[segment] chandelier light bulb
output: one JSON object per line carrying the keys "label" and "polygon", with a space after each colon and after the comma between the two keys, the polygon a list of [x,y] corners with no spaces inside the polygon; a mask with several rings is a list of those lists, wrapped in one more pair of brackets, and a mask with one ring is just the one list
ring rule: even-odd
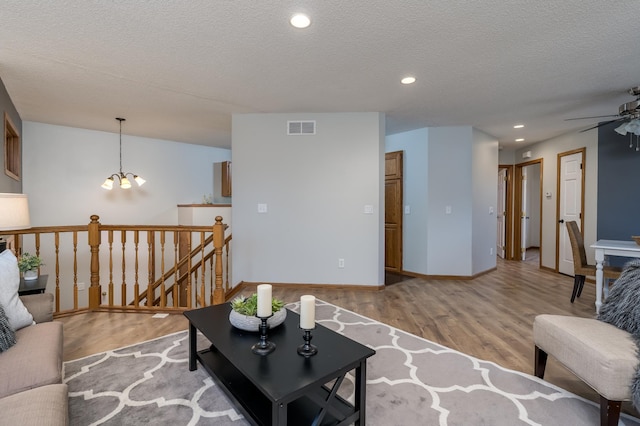
{"label": "chandelier light bulb", "polygon": [[108,190],[112,190],[114,181],[112,177],[108,177],[101,186],[103,188]]}
{"label": "chandelier light bulb", "polygon": [[131,184],[127,177],[126,176],[122,176],[124,177],[121,177],[120,187],[123,189],[127,189],[131,188]]}

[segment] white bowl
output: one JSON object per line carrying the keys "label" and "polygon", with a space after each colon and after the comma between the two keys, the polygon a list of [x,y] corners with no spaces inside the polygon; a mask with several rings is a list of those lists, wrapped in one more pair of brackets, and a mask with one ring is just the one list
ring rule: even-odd
{"label": "white bowl", "polygon": [[[241,314],[231,309],[229,316],[230,323],[235,327],[245,331],[255,332],[259,331],[259,327],[261,320],[255,316],[249,316]],[[267,320],[268,327],[272,329],[283,323],[286,318],[286,308],[283,307]]]}

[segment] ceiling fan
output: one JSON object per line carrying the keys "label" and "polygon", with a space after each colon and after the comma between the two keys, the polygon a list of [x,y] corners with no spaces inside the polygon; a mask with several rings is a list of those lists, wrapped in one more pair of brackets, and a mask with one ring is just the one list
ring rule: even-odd
{"label": "ceiling fan", "polygon": [[614,115],[610,115],[586,117],[574,118],[566,119],[566,121],[585,119],[594,119],[598,118],[617,117],[614,119],[602,122],[596,125],[581,131],[585,132],[615,122],[621,121],[624,123],[613,130],[617,133],[623,135],[630,134],[630,143],[629,148],[633,148],[633,135],[636,134],[636,143],[635,150],[640,152],[640,85],[629,89],[628,93],[637,98],[633,101],[620,105],[618,114]]}
{"label": "ceiling fan", "polygon": [[[640,119],[640,86],[636,86],[628,90],[628,93],[637,98],[633,101],[620,105],[618,114],[612,115],[608,115],[572,118],[565,119],[565,121],[614,117],[618,117],[617,118],[600,123],[587,129],[582,130],[581,132],[585,132],[589,130],[603,126],[613,122],[630,120],[630,122]],[[637,126],[640,126],[640,122],[638,122]],[[620,133],[625,135],[626,133]]]}

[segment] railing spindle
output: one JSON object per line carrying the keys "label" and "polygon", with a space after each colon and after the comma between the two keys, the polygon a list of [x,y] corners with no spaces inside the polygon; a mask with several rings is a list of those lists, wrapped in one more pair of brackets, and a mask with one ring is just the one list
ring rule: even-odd
{"label": "railing spindle", "polygon": [[60,311],[60,281],[59,277],[60,273],[59,264],[59,245],[60,247],[59,238],[59,232],[54,232],[54,247],[56,263],[56,275],[55,290],[56,312]]}
{"label": "railing spindle", "polygon": [[[160,231],[161,247],[161,273],[160,296],[160,307],[166,307],[166,298],[165,289],[166,291],[164,274],[165,270],[165,231]],[[153,289],[150,282],[148,288]]]}
{"label": "railing spindle", "polygon": [[176,231],[174,231],[174,271],[173,269],[174,282],[172,294],[173,303],[173,307],[178,307],[179,305],[178,301],[179,295],[178,269],[178,261],[179,233]]}
{"label": "railing spindle", "polygon": [[74,309],[78,310],[78,286],[77,271],[78,267],[77,256],[77,232],[73,232],[73,280],[74,302]]}

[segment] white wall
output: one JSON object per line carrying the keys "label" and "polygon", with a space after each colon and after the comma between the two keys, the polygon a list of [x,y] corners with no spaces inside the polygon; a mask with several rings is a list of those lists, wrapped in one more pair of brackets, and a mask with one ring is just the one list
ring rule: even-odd
{"label": "white wall", "polygon": [[[203,195],[212,193],[213,163],[230,159],[230,150],[123,135],[123,171],[136,172],[148,181],[140,188],[134,183],[131,189],[123,190],[118,187],[109,192],[100,186],[106,177],[119,170],[119,134],[109,133],[24,121],[23,126],[23,192],[29,195],[31,226],[87,225],[92,214],[99,214],[101,223],[111,225],[178,224],[178,204],[199,203]],[[61,309],[73,308],[72,288],[74,277],[71,234],[63,233],[60,238],[60,260]],[[42,237],[41,246],[47,253],[41,253],[45,263],[41,273],[50,274],[46,290],[53,293],[56,260],[53,252],[54,244],[51,234]],[[88,286],[90,282],[88,249],[85,233],[78,241],[78,258],[77,281]],[[87,306],[87,291],[79,291],[79,306]],[[115,236],[115,264],[120,265],[118,254],[120,238]],[[134,283],[133,271],[130,266],[127,271],[127,283]],[[34,241],[25,239],[24,249],[31,251]],[[100,281],[104,287],[109,281],[109,275],[103,274]],[[120,272],[116,266],[114,282],[120,283]],[[139,277],[142,288],[146,286],[147,279],[145,275]],[[102,253],[101,262],[108,262],[108,251]],[[146,237],[140,236],[141,247],[146,247]],[[133,287],[129,284],[129,298]],[[133,259],[128,259],[128,265],[132,265]],[[116,285],[118,295],[120,286]]]}
{"label": "white wall", "polygon": [[[421,129],[386,136],[386,152],[404,150],[404,205],[411,205],[411,213],[403,216],[403,270],[428,275],[469,276],[494,268],[496,264],[496,226],[498,143],[494,138],[470,127],[438,127]],[[451,213],[447,214],[447,206],[451,207]]]}
{"label": "white wall", "polygon": [[473,228],[472,241],[472,274],[476,274],[496,267],[497,219],[496,211],[497,207],[498,167],[498,140],[476,129],[472,129],[472,172],[471,181],[473,197],[473,211],[472,224]]}
{"label": "white wall", "polygon": [[[259,281],[285,283],[379,285],[384,284],[384,115],[376,113],[308,114],[239,114],[233,116],[232,131],[233,169],[233,256],[234,283]],[[317,120],[317,134],[313,136],[286,136],[287,120]],[[267,205],[267,213],[258,214],[258,203]],[[364,205],[373,205],[373,214],[363,214]],[[345,268],[338,268],[338,258],[345,259]]]}
{"label": "white wall", "polygon": [[542,242],[541,265],[548,268],[555,269],[556,265],[556,219],[558,154],[580,148],[586,148],[585,163],[585,185],[584,192],[585,196],[584,223],[584,234],[587,256],[590,262],[594,263],[594,252],[589,247],[596,239],[597,217],[597,181],[598,169],[597,162],[598,148],[597,131],[580,133],[576,132],[564,135],[520,149],[516,153],[515,158],[521,159],[523,151],[531,151],[532,155],[529,160],[543,158],[543,181],[542,194],[549,192],[553,195],[549,198],[543,196],[542,207]]}
{"label": "white wall", "polygon": [[123,171],[137,173],[148,181],[140,188],[134,182],[130,190],[121,190],[116,184],[111,192],[100,187],[106,178],[119,170],[119,133],[110,133],[24,121],[23,126],[23,167],[24,171],[23,190],[29,197],[32,226],[88,224],[90,215],[97,214],[103,224],[178,224],[177,204],[200,203],[203,195],[213,193],[213,163],[228,160],[232,157],[230,150],[126,135],[126,123],[123,129],[122,143]]}
{"label": "white wall", "polygon": [[429,128],[420,129],[386,136],[385,148],[386,152],[403,151],[403,204],[410,207],[410,214],[403,214],[403,270],[423,274],[428,274],[427,256],[428,244],[427,222],[428,202],[427,184],[428,144]]}
{"label": "white wall", "polygon": [[[428,194],[429,198],[428,221],[428,245],[427,260],[430,275],[449,275],[470,276],[472,272],[472,222],[473,200],[471,183],[472,177],[472,140],[470,127],[436,127],[429,130]],[[451,208],[451,213],[446,213],[447,206]]]}

